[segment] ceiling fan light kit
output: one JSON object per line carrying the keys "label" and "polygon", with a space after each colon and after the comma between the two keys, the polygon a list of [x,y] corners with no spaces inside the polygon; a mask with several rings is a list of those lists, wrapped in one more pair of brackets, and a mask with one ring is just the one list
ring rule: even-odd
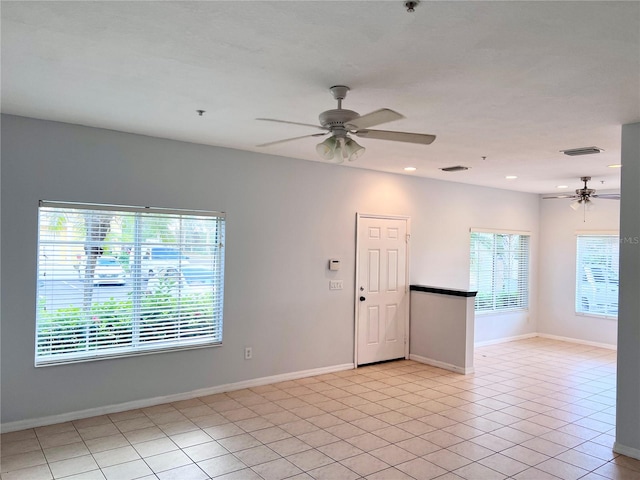
{"label": "ceiling fan light kit", "polygon": [[415,1],[405,1],[404,5],[407,10],[407,12],[412,13],[416,10],[415,9],[419,3],[419,1],[417,0]]}
{"label": "ceiling fan light kit", "polygon": [[319,125],[315,125],[268,118],[258,118],[257,120],[311,127],[326,131],[322,133],[318,133],[266,143],[256,146],[265,147],[304,138],[319,136],[330,134],[331,136],[315,146],[319,156],[326,160],[334,160],[341,164],[344,160],[353,161],[363,155],[366,149],[353,140],[350,135],[367,138],[427,145],[435,140],[435,135],[369,129],[370,127],[405,118],[404,116],[392,110],[383,108],[362,116],[356,112],[342,108],[342,102],[350,88],[343,85],[336,85],[329,89],[334,98],[338,102],[337,108],[322,112],[319,116]]}
{"label": "ceiling fan light kit", "polygon": [[365,148],[361,146],[351,139],[342,137],[332,136],[317,145],[316,150],[320,157],[326,160],[332,160],[337,157],[338,161],[346,159],[349,161],[353,161],[360,157],[366,150]]}
{"label": "ceiling fan light kit", "polygon": [[316,145],[316,150],[319,156],[326,160],[330,160],[334,158],[336,149],[338,145],[336,137],[329,137],[320,143]]}
{"label": "ceiling fan light kit", "polygon": [[542,199],[565,199],[563,198],[573,199],[570,205],[572,209],[577,211],[581,207],[583,207],[585,212],[595,210],[595,205],[592,198],[619,200],[620,198],[620,194],[597,194],[595,189],[588,188],[588,183],[592,178],[588,176],[584,176],[579,179],[584,183],[583,188],[576,189],[574,195],[563,194],[545,197]]}
{"label": "ceiling fan light kit", "polygon": [[349,161],[353,161],[363,155],[366,149],[353,140],[349,138],[345,142],[343,150],[343,156],[349,160]]}
{"label": "ceiling fan light kit", "polygon": [[574,211],[578,211],[581,207],[584,207],[585,211],[594,211],[596,208],[594,202],[587,198],[588,199],[581,199],[575,200],[571,202],[570,206]]}

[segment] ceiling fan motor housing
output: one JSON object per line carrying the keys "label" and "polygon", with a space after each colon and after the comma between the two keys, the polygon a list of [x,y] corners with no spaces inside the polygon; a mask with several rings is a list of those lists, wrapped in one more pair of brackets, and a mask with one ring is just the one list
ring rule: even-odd
{"label": "ceiling fan motor housing", "polygon": [[592,195],[595,194],[596,190],[594,189],[589,189],[587,183],[591,180],[591,176],[584,176],[580,178],[582,179],[580,180],[584,182],[584,187],[580,189],[576,189],[576,195],[578,195],[586,199]]}
{"label": "ceiling fan motor housing", "polygon": [[324,127],[330,128],[335,127],[344,127],[344,125],[357,118],[361,116],[357,112],[349,110],[343,109],[333,109],[321,113],[319,117],[320,124]]}

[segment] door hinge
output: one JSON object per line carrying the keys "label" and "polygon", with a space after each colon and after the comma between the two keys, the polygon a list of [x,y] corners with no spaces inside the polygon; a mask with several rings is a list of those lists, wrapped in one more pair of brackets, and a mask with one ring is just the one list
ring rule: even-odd
{"label": "door hinge", "polygon": [[406,234],[406,243],[409,243],[410,241],[411,236],[410,234]]}

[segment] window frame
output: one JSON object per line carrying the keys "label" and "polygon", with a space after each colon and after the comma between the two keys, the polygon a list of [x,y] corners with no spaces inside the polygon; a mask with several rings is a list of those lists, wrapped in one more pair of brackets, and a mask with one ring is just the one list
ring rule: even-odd
{"label": "window frame", "polygon": [[[38,208],[38,245],[36,265],[37,278],[34,347],[34,366],[39,367],[93,361],[190,349],[222,346],[224,319],[225,241],[226,216],[225,212],[40,200]],[[53,260],[43,260],[44,252],[55,252],[51,257],[59,261],[70,263],[68,259],[83,248],[86,256],[75,266],[80,283],[85,293],[84,306],[76,317],[75,332],[85,329],[88,333],[93,321],[103,321],[90,316],[96,304],[100,309],[109,302],[98,303],[93,295],[101,284],[97,283],[97,266],[105,250],[113,248],[123,253],[126,244],[132,245],[127,254],[130,263],[121,263],[127,273],[118,277],[130,282],[129,300],[112,303],[121,307],[103,311],[124,320],[123,327],[117,327],[113,321],[107,334],[126,339],[120,342],[96,340],[97,335],[85,334],[85,345],[76,349],[63,347],[53,353],[53,342],[64,343],[64,335],[46,334],[51,331],[64,332],[64,327],[56,329],[62,322],[55,317],[60,310],[50,309],[54,317],[42,313],[41,302],[44,297],[40,292],[47,280],[41,273],[54,272]],[[179,264],[180,280],[169,293],[157,291],[168,300],[163,304],[147,300],[150,276],[144,279],[142,273],[142,249],[172,249],[180,252],[195,246],[204,250],[206,255],[204,265]],[[71,214],[85,222],[64,240],[52,240],[43,222],[45,212]],[[141,237],[141,224],[156,228],[158,219],[178,225],[174,241],[158,240],[154,243]],[[134,223],[134,239],[127,242],[108,240],[108,234],[115,219],[124,222],[125,218]],[[96,240],[88,234],[87,215],[103,215],[112,215],[102,240]],[[193,236],[196,229],[193,225],[209,228],[206,242],[187,241],[189,234]],[[96,266],[92,276],[82,277],[80,272],[90,268],[92,257]],[[196,277],[192,280],[199,288],[188,286],[189,277],[182,271],[183,267]],[[57,297],[51,296],[49,301],[62,303],[68,299],[61,294]],[[100,249],[98,254],[88,253],[95,248]],[[94,338],[93,348],[89,348],[90,338]],[[90,293],[90,301],[85,300],[88,289]],[[159,285],[163,278],[158,278],[155,285]],[[71,225],[65,224],[67,232]],[[48,294],[55,290],[51,287]]]}
{"label": "window frame", "polygon": [[[615,295],[615,301],[611,298],[614,288],[619,294],[619,253],[620,239],[618,231],[576,231],[575,254],[575,282],[574,311],[575,315],[617,320],[618,316],[619,298]],[[590,253],[584,251],[587,247],[584,242],[588,240],[594,241],[598,239],[608,241],[599,248],[603,248],[601,252],[595,252],[592,248],[591,256],[605,256],[605,263],[601,265],[596,263],[585,264],[584,257]],[[592,301],[597,297],[604,298],[610,302],[601,302],[603,312],[591,311]],[[593,268],[610,271],[613,275],[594,275]],[[589,307],[584,308],[584,294],[587,298]],[[617,257],[612,251],[606,252],[615,246]],[[598,282],[596,278],[607,278],[604,282]],[[616,281],[608,282],[615,277]],[[597,290],[604,288],[605,292]],[[604,285],[598,287],[600,283]]]}
{"label": "window frame", "polygon": [[[476,315],[486,315],[505,314],[529,310],[529,294],[531,270],[531,233],[526,231],[518,231],[497,229],[471,228],[469,238],[470,244],[469,248],[470,256],[469,276],[470,282],[470,289],[478,291],[475,298],[474,309]],[[508,250],[512,253],[524,254],[524,258],[526,271],[521,273],[523,266],[518,265],[518,275],[516,279],[517,293],[517,305],[511,305],[499,306],[500,302],[497,297],[505,291],[496,289],[496,279],[495,266],[497,262],[496,255],[496,241],[498,236],[517,236],[526,239],[525,252],[522,245],[516,250]],[[490,275],[491,290],[488,294],[478,287],[481,280],[480,268],[474,269],[474,255],[477,263],[479,253],[474,247],[474,234],[491,235],[493,252],[491,259],[492,271]],[[491,301],[491,308],[479,308],[479,303],[488,295]]]}

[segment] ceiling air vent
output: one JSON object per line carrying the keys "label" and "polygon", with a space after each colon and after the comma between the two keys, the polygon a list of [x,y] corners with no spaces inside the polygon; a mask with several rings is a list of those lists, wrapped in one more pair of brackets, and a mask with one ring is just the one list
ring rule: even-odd
{"label": "ceiling air vent", "polygon": [[457,165],[459,166],[453,166],[449,167],[441,168],[442,171],[449,172],[454,172],[467,170],[470,168],[468,167],[461,166]]}
{"label": "ceiling air vent", "polygon": [[598,147],[592,146],[590,147],[586,147],[564,150],[560,151],[566,155],[573,156],[585,155],[599,153],[604,150]]}

